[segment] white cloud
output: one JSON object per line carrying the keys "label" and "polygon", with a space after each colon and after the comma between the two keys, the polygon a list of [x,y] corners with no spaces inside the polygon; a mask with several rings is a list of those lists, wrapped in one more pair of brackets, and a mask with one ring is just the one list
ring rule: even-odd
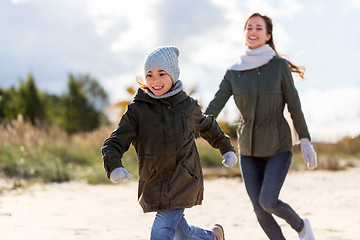
{"label": "white cloud", "polygon": [[301,94],[301,98],[302,106],[308,125],[311,134],[315,140],[330,141],[335,141],[344,136],[349,136],[353,137],[360,134],[360,87],[345,87],[326,90],[313,89]]}
{"label": "white cloud", "polygon": [[212,0],[213,4],[223,9],[224,9],[224,17],[232,24],[238,25],[237,26],[237,30],[242,30],[242,26],[244,25],[245,19],[246,16],[244,15],[242,7],[239,5],[239,1],[235,0],[230,0],[226,1],[220,0]]}
{"label": "white cloud", "polygon": [[14,4],[19,4],[24,3],[32,0],[12,0],[10,1]]}
{"label": "white cloud", "polygon": [[318,15],[324,14],[323,13],[323,9],[319,6],[312,6],[311,10],[313,10],[311,11]]}
{"label": "white cloud", "polygon": [[351,5],[351,6],[360,7],[360,0],[349,0],[349,1]]}
{"label": "white cloud", "polygon": [[274,40],[277,50],[280,54],[288,51],[294,43],[294,41],[287,32],[285,28],[282,25],[274,23],[273,30],[273,36]]}
{"label": "white cloud", "polygon": [[96,0],[86,1],[88,14],[89,13],[92,17],[96,31],[98,35],[106,38],[109,34],[115,36],[110,45],[110,50],[115,53],[125,51],[131,51],[139,47],[139,45],[152,46],[157,39],[156,16],[153,15],[159,0],[151,0],[147,1],[139,0],[126,1],[110,0],[100,1]]}
{"label": "white cloud", "polygon": [[297,13],[301,12],[304,8],[303,4],[296,0],[287,0],[277,1],[276,4],[272,2],[273,3],[269,3],[269,1],[263,0],[247,0],[246,5],[249,11],[252,12],[259,12],[263,14],[271,16],[284,17],[290,19],[292,19]]}
{"label": "white cloud", "polygon": [[136,73],[125,73],[110,77],[102,80],[102,86],[106,89],[108,94],[110,98],[110,102],[113,103],[120,101],[127,100],[129,100],[129,96],[127,92],[126,93],[126,88],[131,87],[137,87],[136,77]]}
{"label": "white cloud", "polygon": [[[239,54],[239,48],[238,44],[240,41],[236,39],[235,41],[226,41],[226,37],[224,37],[231,29],[220,27],[222,29],[215,29],[207,33],[200,35],[196,35],[191,38],[186,40],[184,44],[189,50],[187,54],[186,54],[190,61],[197,66],[201,66],[205,68],[218,68],[225,69]],[[220,31],[225,34],[216,35],[215,34]]]}

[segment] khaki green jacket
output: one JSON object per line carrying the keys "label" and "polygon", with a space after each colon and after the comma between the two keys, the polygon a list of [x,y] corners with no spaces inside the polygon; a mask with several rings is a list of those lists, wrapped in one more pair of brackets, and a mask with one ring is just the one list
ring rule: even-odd
{"label": "khaki green jacket", "polygon": [[129,146],[133,144],[137,153],[139,173],[138,198],[144,212],[157,211],[180,208],[188,208],[201,203],[203,198],[203,176],[198,153],[195,143],[195,130],[215,148],[219,148],[222,155],[229,151],[234,151],[229,138],[221,129],[213,116],[204,116],[198,103],[183,91],[171,97],[162,100],[152,98],[139,89],[134,99],[123,116],[116,130],[105,141],[102,148],[104,166],[109,178],[112,169],[123,166],[121,160],[124,153],[128,150]]}
{"label": "khaki green jacket", "polygon": [[210,103],[204,114],[213,114],[216,118],[230,97],[233,96],[237,107],[240,112],[240,120],[238,128],[238,138],[240,154],[244,155],[261,157],[268,156],[272,156],[279,152],[292,150],[291,132],[288,124],[284,117],[283,113],[285,104],[288,104],[288,108],[296,130],[301,138],[310,138],[310,137],[301,107],[299,98],[287,61],[279,57],[274,57],[269,63],[255,69],[243,71],[228,70],[225,75],[214,98]]}

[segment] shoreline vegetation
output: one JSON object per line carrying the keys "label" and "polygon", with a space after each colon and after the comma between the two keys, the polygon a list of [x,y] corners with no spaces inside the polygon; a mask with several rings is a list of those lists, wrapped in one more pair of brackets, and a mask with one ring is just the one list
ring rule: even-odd
{"label": "shoreline vegetation", "polygon": [[[18,188],[24,188],[34,183],[43,183],[77,181],[81,181],[91,184],[110,184],[103,168],[100,148],[105,138],[111,133],[115,126],[102,126],[89,132],[69,134],[57,127],[37,127],[19,118],[5,123],[0,123],[0,179],[0,192]],[[332,171],[345,170],[358,165],[360,157],[360,135],[354,138],[346,137],[335,143],[313,143],[318,157],[318,166],[316,170],[328,170]],[[199,138],[197,143],[205,178],[209,179],[221,177],[234,178],[241,178],[239,167],[226,168],[221,165],[222,158],[218,150],[214,149],[204,140]],[[124,155],[123,164],[133,175],[135,180],[137,176],[137,162],[134,148],[130,147],[129,151]],[[290,171],[301,171],[306,169],[299,145],[294,145],[293,160]],[[236,139],[233,138],[233,145],[237,146]]]}

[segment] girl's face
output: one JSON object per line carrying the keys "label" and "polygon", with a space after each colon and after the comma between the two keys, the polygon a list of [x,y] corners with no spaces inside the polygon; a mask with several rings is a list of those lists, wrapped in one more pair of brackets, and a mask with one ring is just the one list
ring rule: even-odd
{"label": "girl's face", "polygon": [[165,71],[160,69],[151,69],[146,75],[145,81],[146,81],[147,86],[152,93],[157,96],[160,96],[166,93],[171,89],[173,81],[169,74]]}
{"label": "girl's face", "polygon": [[254,16],[256,17],[252,17],[247,21],[245,29],[246,43],[247,46],[252,49],[255,49],[264,45],[271,37],[271,35],[267,33],[266,25],[265,21],[262,17],[258,16]]}

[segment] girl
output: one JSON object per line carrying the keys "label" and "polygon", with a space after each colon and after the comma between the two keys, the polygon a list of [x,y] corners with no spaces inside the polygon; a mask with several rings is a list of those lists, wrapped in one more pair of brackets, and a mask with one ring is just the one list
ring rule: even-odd
{"label": "girl", "polygon": [[271,239],[278,240],[285,239],[279,226],[275,220],[273,214],[285,220],[298,232],[300,239],[305,240],[314,239],[309,221],[299,217],[297,213],[287,204],[278,199],[280,191],[291,164],[292,150],[291,132],[283,113],[285,104],[287,104],[290,114],[300,138],[301,149],[307,166],[312,169],[317,166],[316,154],[310,142],[310,136],[301,107],[299,97],[292,78],[291,71],[299,74],[302,79],[305,70],[280,57],[276,51],[272,34],[272,21],[269,17],[256,13],[248,18],[245,25],[246,51],[235,64],[228,69],[213,100],[212,100],[204,114],[213,114],[216,118],[232,94],[240,113],[240,122],[238,128],[238,141],[240,152],[240,165],[246,189],[251,201],[259,223],[267,236]]}
{"label": "girl", "polygon": [[102,148],[104,166],[108,176],[112,182],[116,183],[121,180],[126,180],[132,176],[124,168],[121,160],[123,155],[128,149],[131,143],[134,145],[137,155],[139,167],[139,174],[138,197],[144,212],[157,212],[151,231],[151,239],[197,239],[224,240],[224,233],[222,227],[218,224],[211,230],[205,230],[188,224],[184,217],[184,209],[201,204],[203,197],[203,176],[199,159],[199,155],[195,143],[195,130],[214,147],[219,149],[224,158],[223,164],[228,167],[233,166],[238,162],[229,138],[221,129],[214,118],[203,114],[198,103],[184,92],[182,88],[182,83],[179,79],[180,70],[178,64],[179,50],[175,47],[162,46],[147,53],[144,66],[145,82],[140,82],[140,87],[132,102],[128,107],[117,128],[105,141]]}

